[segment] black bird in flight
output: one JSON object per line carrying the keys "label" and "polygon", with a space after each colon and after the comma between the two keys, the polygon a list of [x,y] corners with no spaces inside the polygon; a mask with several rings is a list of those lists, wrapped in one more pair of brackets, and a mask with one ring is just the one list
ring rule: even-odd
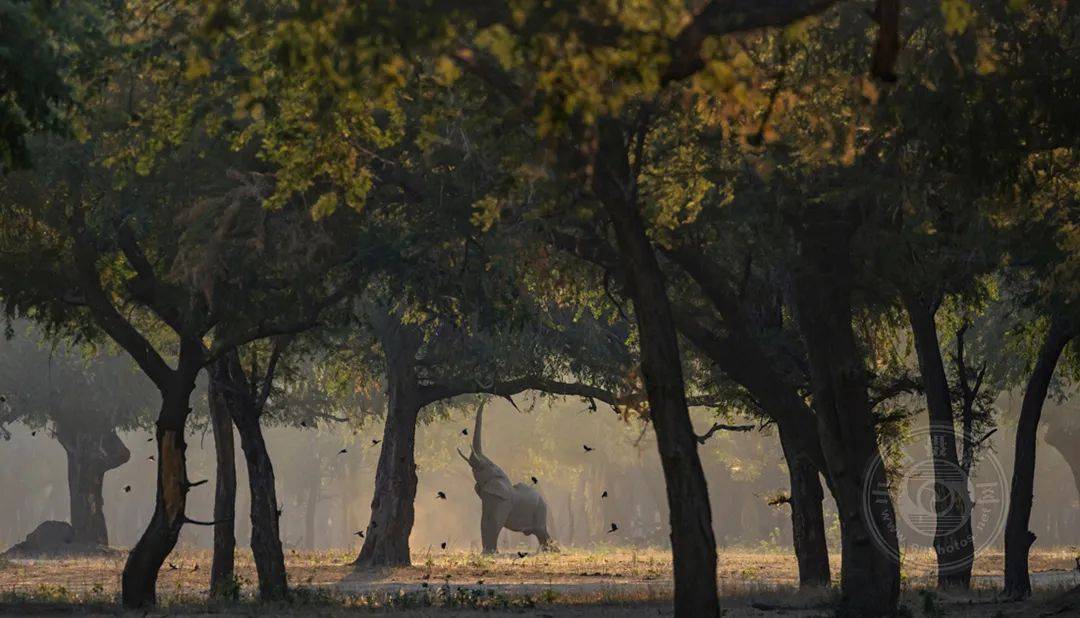
{"label": "black bird in flight", "polygon": [[147,439],[147,443],[153,442],[154,438],[152,436]]}
{"label": "black bird in flight", "polygon": [[172,563],[170,562],[168,563],[167,563],[170,570],[177,570],[178,567]]}
{"label": "black bird in flight", "polygon": [[586,452],[590,452],[594,450],[594,448],[587,445],[583,445],[584,451]]}
{"label": "black bird in flight", "polygon": [[607,490],[604,490],[601,496],[601,498],[604,498],[608,497],[608,493]]}
{"label": "black bird in flight", "polygon": [[382,440],[376,439],[372,439],[372,446],[378,445],[381,441]]}
{"label": "black bird in flight", "polygon": [[124,487],[123,490],[126,493],[130,493],[131,489],[131,487],[132,486],[128,485]]}
{"label": "black bird in flight", "polygon": [[364,534],[365,534],[363,530],[361,530],[356,532],[353,534],[357,536],[360,538],[364,538]]}
{"label": "black bird in flight", "polygon": [[446,500],[447,498],[446,494],[442,491],[438,491],[437,494],[437,498],[440,499]]}
{"label": "black bird in flight", "polygon": [[31,436],[36,436],[37,431],[36,430],[31,432]]}
{"label": "black bird in flight", "polygon": [[537,477],[533,476],[532,475],[531,480],[533,483],[534,484],[538,484],[538,481]]}
{"label": "black bird in flight", "polygon": [[347,449],[343,448],[338,452],[339,456],[341,454],[345,454],[347,453]]}
{"label": "black bird in flight", "polygon": [[528,556],[528,552],[524,552],[518,551],[517,554],[519,558],[523,558],[527,556]]}
{"label": "black bird in flight", "polygon": [[463,428],[461,432],[461,434],[467,436],[468,434],[468,430],[467,428]]}
{"label": "black bird in flight", "polygon": [[441,549],[446,549],[447,544],[446,542],[442,542],[441,545]]}
{"label": "black bird in flight", "polygon": [[150,461],[155,461],[155,457],[156,456],[152,455],[147,458],[149,462]]}
{"label": "black bird in flight", "polygon": [[617,524],[613,522],[614,523],[611,523],[610,529],[606,532],[611,533],[612,533],[618,530],[618,528]]}

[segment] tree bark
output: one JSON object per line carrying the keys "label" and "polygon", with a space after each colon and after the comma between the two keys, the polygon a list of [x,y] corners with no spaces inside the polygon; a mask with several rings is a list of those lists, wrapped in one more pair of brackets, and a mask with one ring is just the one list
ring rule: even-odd
{"label": "tree bark", "polygon": [[904,300],[912,331],[924,388],[929,418],[930,446],[934,475],[936,529],[933,542],[938,564],[937,587],[969,589],[974,556],[971,516],[972,500],[967,487],[967,475],[961,466],[958,456],[952,402],[934,317],[936,302],[908,294]]}
{"label": "tree bark", "polygon": [[55,420],[56,436],[66,453],[71,525],[73,529],[73,544],[107,546],[109,542],[107,527],[104,515],[103,482],[105,473],[122,465],[130,459],[130,453],[114,430],[101,428],[90,423]]}
{"label": "tree bark", "polygon": [[275,483],[275,474],[258,418],[252,410],[232,419],[237,427],[247,467],[251,500],[250,519],[252,528],[251,545],[259,582],[260,599],[266,601],[285,599],[289,593],[279,528],[279,515]]}
{"label": "tree bark", "polygon": [[1015,460],[1010,493],[1010,500],[1005,531],[1004,589],[1007,596],[1018,599],[1031,596],[1031,585],[1028,569],[1029,551],[1037,536],[1028,530],[1033,500],[1037,434],[1043,406],[1051,380],[1061,354],[1073,335],[1072,328],[1062,319],[1054,318],[1040,348],[1035,365],[1026,385],[1016,432]]}
{"label": "tree bark", "polygon": [[414,504],[418,482],[414,456],[416,423],[422,405],[414,372],[415,346],[396,337],[384,338],[384,353],[387,359],[388,409],[376,475],[370,518],[361,550],[354,564],[358,568],[405,566],[410,564],[409,540],[415,517]]}
{"label": "tree bark", "polygon": [[[212,375],[209,384],[209,407],[215,446],[216,482],[214,508],[214,539],[210,586],[211,598],[234,598],[239,590],[236,584],[234,568],[236,540],[235,536],[236,480],[235,454],[232,422],[221,379]],[[212,366],[211,373],[219,369]]]}
{"label": "tree bark", "polygon": [[184,432],[187,418],[190,413],[189,398],[194,388],[195,371],[183,375],[178,371],[172,380],[173,384],[163,390],[161,407],[156,428],[157,450],[157,476],[155,510],[146,529],[135,546],[130,550],[122,575],[122,603],[125,608],[134,609],[156,605],[156,585],[159,569],[175,545],[182,526],[186,523],[186,498],[190,486],[186,468],[186,446]]}
{"label": "tree bark", "polygon": [[853,228],[843,222],[830,220],[830,213],[814,212],[815,219],[802,231],[799,260],[793,273],[793,298],[797,324],[806,346],[819,433],[841,521],[842,549],[841,593],[843,605],[858,615],[872,616],[891,615],[897,607],[900,579],[895,514],[888,488],[885,466],[879,451],[868,391],[868,373],[853,330],[849,241]]}
{"label": "tree bark", "polygon": [[719,616],[716,576],[716,549],[708,492],[687,407],[680,352],[665,280],[648,237],[636,198],[636,183],[629,166],[627,142],[620,123],[605,117],[598,124],[599,140],[594,162],[593,189],[612,222],[619,250],[627,268],[627,282],[633,303],[641,350],[641,367],[666,484],[670,518],[675,587],[675,615],[680,616]]}
{"label": "tree bark", "polygon": [[279,516],[274,472],[261,427],[261,410],[255,399],[250,382],[241,365],[238,354],[234,351],[216,362],[211,375],[219,381],[219,392],[239,435],[248,474],[250,499],[251,545],[258,578],[260,600],[271,601],[287,598],[289,593],[279,528]]}
{"label": "tree bark", "polygon": [[819,475],[819,469],[799,443],[793,427],[778,424],[778,430],[789,473],[793,543],[799,569],[800,587],[817,587],[830,585],[831,576],[822,504],[824,496]]}

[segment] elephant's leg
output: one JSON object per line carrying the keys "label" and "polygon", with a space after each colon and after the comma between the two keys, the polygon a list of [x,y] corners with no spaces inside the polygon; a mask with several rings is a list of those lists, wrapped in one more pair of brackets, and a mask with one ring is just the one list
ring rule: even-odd
{"label": "elephant's leg", "polygon": [[510,501],[484,501],[481,522],[481,534],[484,553],[498,553],[498,538],[509,511]]}
{"label": "elephant's leg", "polygon": [[539,542],[539,547],[541,551],[558,551],[552,540],[547,528],[547,507],[545,501],[541,500],[537,504],[532,527],[532,532],[537,538]]}

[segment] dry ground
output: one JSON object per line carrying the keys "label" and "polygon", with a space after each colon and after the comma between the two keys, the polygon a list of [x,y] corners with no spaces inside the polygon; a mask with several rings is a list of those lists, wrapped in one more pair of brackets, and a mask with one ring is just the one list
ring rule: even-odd
{"label": "dry ground", "polygon": [[[301,614],[334,615],[364,611],[391,611],[410,616],[467,616],[493,610],[539,616],[650,616],[670,614],[671,581],[669,552],[657,549],[569,549],[560,553],[519,556],[515,551],[491,557],[468,552],[432,548],[413,552],[416,566],[371,573],[356,573],[348,564],[354,556],[352,551],[288,552],[287,559],[290,582],[301,591],[298,604],[271,608],[247,601],[227,606],[206,604],[205,591],[208,585],[210,558],[209,551],[187,550],[175,552],[161,574],[158,587],[163,613],[233,615]],[[113,557],[0,562],[0,613],[37,614],[78,611],[81,615],[113,614],[124,554]],[[1061,608],[1044,605],[1057,594],[1080,584],[1075,547],[1034,551],[1032,561],[1037,598],[1022,604],[996,603],[995,594],[1000,585],[1002,554],[989,552],[977,559],[975,591],[960,596],[925,592],[933,580],[930,573],[904,571],[904,604],[914,616],[937,615],[981,617],[1034,615]],[[798,593],[794,557],[781,551],[727,549],[719,553],[719,584],[727,616],[829,616],[832,590]],[[238,555],[238,578],[244,598],[251,595],[255,574],[249,553]]]}

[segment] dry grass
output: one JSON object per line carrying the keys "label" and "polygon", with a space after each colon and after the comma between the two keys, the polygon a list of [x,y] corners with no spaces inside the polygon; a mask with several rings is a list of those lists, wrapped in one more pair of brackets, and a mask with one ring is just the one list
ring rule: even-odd
{"label": "dry grass", "polygon": [[[544,608],[545,613],[593,609],[663,612],[671,600],[670,552],[657,549],[604,548],[518,556],[515,552],[492,556],[436,548],[414,551],[415,566],[361,573],[350,567],[353,551],[288,552],[287,561],[290,583],[301,591],[301,604],[274,610],[293,614],[318,605],[320,615],[346,610],[383,609],[444,614],[482,609],[515,609]],[[124,554],[109,557],[30,561],[0,561],[0,610],[70,606],[111,611],[117,597]],[[801,606],[805,611],[788,611],[786,615],[828,615],[827,604],[834,590],[798,594],[796,565],[792,555],[778,551],[726,549],[720,551],[718,576],[721,594],[729,616],[758,615],[754,606]],[[991,616],[1024,609],[1025,605],[992,606],[1002,562],[1002,553],[987,552],[977,559],[975,590],[960,597],[942,597],[924,590],[933,583],[931,573],[904,572],[905,604],[918,616],[924,607],[949,607],[949,615]],[[160,602],[176,611],[206,607],[205,592],[209,584],[210,552],[184,549],[173,554],[160,575],[158,586]],[[1061,577],[1037,577],[1034,584],[1042,587],[1042,597],[1077,584],[1075,547],[1033,551],[1032,570]],[[255,572],[250,553],[240,552],[237,558],[238,583],[248,604],[254,591]],[[834,574],[840,570],[834,559]]]}

